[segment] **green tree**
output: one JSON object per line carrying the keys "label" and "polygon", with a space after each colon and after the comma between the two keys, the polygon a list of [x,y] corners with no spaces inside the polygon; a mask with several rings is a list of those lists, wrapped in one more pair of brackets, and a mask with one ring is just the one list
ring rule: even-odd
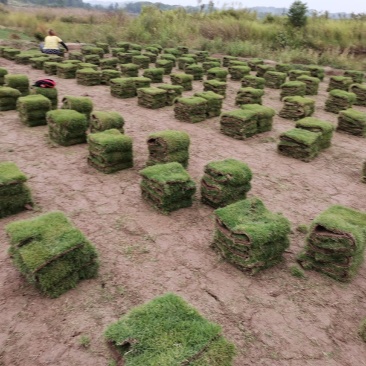
{"label": "green tree", "polygon": [[305,26],[307,22],[307,10],[308,12],[307,4],[300,1],[294,1],[291,5],[287,13],[288,21],[291,26],[300,28]]}

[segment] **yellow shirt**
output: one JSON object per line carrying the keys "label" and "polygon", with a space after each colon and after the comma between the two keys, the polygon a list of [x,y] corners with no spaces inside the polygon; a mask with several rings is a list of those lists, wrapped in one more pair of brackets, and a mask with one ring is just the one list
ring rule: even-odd
{"label": "yellow shirt", "polygon": [[44,49],[57,49],[59,48],[58,44],[63,41],[58,37],[56,36],[46,36],[45,39],[44,45]]}

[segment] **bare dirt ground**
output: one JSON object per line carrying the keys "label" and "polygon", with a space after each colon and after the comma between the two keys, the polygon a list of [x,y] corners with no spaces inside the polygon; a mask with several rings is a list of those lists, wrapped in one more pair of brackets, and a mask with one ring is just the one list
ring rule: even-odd
{"label": "bare dirt ground", "polygon": [[[273,130],[242,141],[235,140],[219,133],[219,117],[195,124],[180,122],[174,118],[173,106],[151,111],[137,106],[137,99],[119,99],[111,97],[108,86],[88,87],[77,85],[76,80],[56,79],[59,97],[87,95],[94,99],[94,110],[117,110],[126,120],[125,131],[134,141],[134,168],[106,176],[88,166],[86,160],[88,153],[86,144],[67,147],[54,147],[47,142],[47,126],[31,128],[22,125],[16,111],[0,112],[0,159],[13,161],[27,174],[37,208],[0,220],[0,366],[71,366],[75,365],[102,366],[113,365],[113,355],[103,339],[103,329],[133,307],[168,291],[175,292],[187,300],[209,319],[220,324],[226,337],[238,347],[234,366],[256,365],[277,366],[366,366],[366,346],[357,335],[358,324],[366,315],[366,264],[362,267],[355,279],[349,284],[338,283],[316,272],[306,272],[305,280],[292,276],[289,269],[295,262],[296,255],[304,245],[305,235],[296,229],[301,224],[309,225],[314,217],[332,204],[340,204],[366,211],[366,185],[360,182],[361,167],[366,158],[366,139],[335,132],[332,146],[309,164],[279,155],[275,150],[280,132],[293,128],[294,122],[275,116]],[[191,138],[189,172],[199,187],[204,165],[211,161],[232,157],[246,162],[254,173],[250,195],[259,196],[270,210],[283,213],[292,223],[291,245],[281,264],[251,277],[225,262],[209,247],[213,236],[213,209],[199,202],[199,189],[192,207],[174,212],[168,216],[161,215],[141,199],[138,173],[145,165],[148,154],[146,142],[148,134],[164,129],[176,129],[188,132]],[[30,218],[52,210],[63,210],[98,249],[101,264],[99,278],[81,282],[78,287],[56,299],[45,298],[26,282],[12,264],[7,252],[9,244],[3,227],[14,220]],[[329,75],[321,84],[314,116],[337,124],[337,115],[324,111]],[[32,82],[45,76],[44,72],[0,58],[0,65],[13,73],[26,73]],[[278,90],[266,88],[263,104],[272,107],[278,112],[282,107]],[[240,83],[230,81],[228,95],[224,104],[224,111],[235,109],[234,100]],[[202,82],[194,81],[194,90],[183,95],[203,90]],[[355,107],[365,113],[366,108]]]}

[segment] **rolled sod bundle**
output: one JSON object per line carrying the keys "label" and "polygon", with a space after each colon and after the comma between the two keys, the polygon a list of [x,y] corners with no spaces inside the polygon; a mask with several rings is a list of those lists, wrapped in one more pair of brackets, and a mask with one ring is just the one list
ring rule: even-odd
{"label": "rolled sod bundle", "polygon": [[325,110],[329,112],[338,114],[341,110],[345,110],[351,108],[354,103],[355,103],[356,99],[356,95],[353,93],[342,90],[336,89],[332,89],[329,93],[327,100],[325,102]]}
{"label": "rolled sod bundle", "polygon": [[161,108],[166,106],[166,98],[167,92],[164,90],[160,88],[154,87],[150,87],[146,88],[141,88],[137,89],[138,105],[144,107],[152,109],[156,109]]}
{"label": "rolled sod bundle", "polygon": [[104,54],[108,54],[109,52],[109,45],[108,43],[100,42],[96,42],[95,46],[96,45],[99,48],[103,49]]}
{"label": "rolled sod bundle", "polygon": [[155,53],[153,54],[158,55],[160,52],[159,48],[158,48],[151,46],[147,46],[146,48],[145,46],[145,51],[152,53]]}
{"label": "rolled sod bundle", "polygon": [[1,68],[0,66],[0,86],[4,85],[5,83],[5,75],[9,74],[8,73],[8,72],[5,68]]}
{"label": "rolled sod bundle", "polygon": [[295,128],[280,134],[280,140],[277,147],[280,154],[307,162],[309,162],[315,158],[318,154],[320,149],[321,133],[319,132],[314,132],[299,128]]}
{"label": "rolled sod bundle", "polygon": [[292,69],[288,71],[288,76],[290,81],[293,81],[298,80],[298,77],[303,75],[308,76],[310,77],[311,75],[310,71],[306,70],[294,69]]}
{"label": "rolled sod bundle", "polygon": [[3,84],[7,87],[13,88],[19,90],[22,96],[27,96],[29,93],[29,80],[27,75],[19,74],[7,74],[4,76],[5,84]]}
{"label": "rolled sod bundle", "polygon": [[194,94],[195,97],[199,97],[207,100],[207,107],[206,112],[207,118],[216,117],[216,116],[220,116],[224,97],[221,95],[210,91],[198,92]]}
{"label": "rolled sod bundle", "polygon": [[111,54],[115,57],[116,55],[118,59],[121,64],[125,64],[132,63],[132,58],[134,55],[133,53],[129,52],[119,52],[115,54]]}
{"label": "rolled sod bundle", "polygon": [[149,59],[149,63],[155,63],[157,59],[157,55],[155,53],[149,52],[145,52],[143,53],[142,54],[142,55],[148,57]]}
{"label": "rolled sod bundle", "polygon": [[189,91],[193,89],[192,85],[193,77],[194,76],[182,73],[176,73],[170,75],[171,83],[174,85],[178,85],[182,86],[184,91]]}
{"label": "rolled sod bundle", "polygon": [[231,78],[231,80],[241,80],[244,76],[249,75],[250,71],[250,67],[248,66],[230,66],[228,70]]}
{"label": "rolled sod bundle", "polygon": [[100,57],[98,58],[103,58],[104,56],[104,51],[102,48],[94,46],[95,45],[85,45],[81,47],[81,52],[84,56],[84,60],[86,55],[96,55]]}
{"label": "rolled sod bundle", "polygon": [[306,117],[296,122],[295,127],[298,128],[303,129],[314,132],[320,132],[321,134],[319,141],[319,149],[325,149],[331,146],[331,141],[333,133],[335,129],[332,123],[325,121],[312,117]]}
{"label": "rolled sod bundle", "polygon": [[19,49],[17,49],[9,47],[10,48],[4,48],[2,52],[2,57],[8,60],[10,60],[14,61],[17,54],[18,54],[22,51]]}
{"label": "rolled sod bundle", "polygon": [[203,98],[197,97],[183,97],[175,99],[174,112],[175,118],[179,120],[192,123],[196,123],[205,120],[207,117],[207,100]]}
{"label": "rolled sod bundle", "polygon": [[354,105],[362,106],[366,106],[366,85],[364,84],[352,84],[348,90],[356,95],[356,100],[354,103]]}
{"label": "rolled sod bundle", "polygon": [[310,116],[314,113],[315,105],[315,101],[309,98],[298,96],[288,96],[283,98],[284,105],[279,114],[281,117],[293,120],[296,120]]}
{"label": "rolled sod bundle", "polygon": [[206,165],[204,169],[204,174],[201,181],[201,201],[215,208],[223,207],[246,198],[246,194],[251,188],[250,182],[252,178],[252,173],[249,167],[244,163],[235,159],[224,159],[226,160],[212,162]]}
{"label": "rolled sod bundle", "polygon": [[33,69],[42,70],[43,70],[44,64],[45,62],[49,61],[49,57],[47,56],[40,56],[38,57],[34,57],[29,60],[30,62],[30,64]]}
{"label": "rolled sod bundle", "polygon": [[221,66],[221,64],[218,59],[217,61],[206,61],[202,63],[202,67],[203,67],[205,73],[207,73],[207,71],[213,68],[217,68]]}
{"label": "rolled sod bundle", "polygon": [[110,80],[113,79],[118,78],[121,76],[121,72],[113,69],[103,69],[101,73],[101,84],[106,85],[110,85]]}
{"label": "rolled sod bundle", "polygon": [[125,122],[123,117],[121,116],[119,112],[111,111],[93,111],[90,117],[90,129],[91,133],[100,132],[111,129],[115,129],[124,134],[124,126]]}
{"label": "rolled sod bundle", "polygon": [[44,69],[45,74],[50,75],[56,75],[57,73],[57,68],[58,62],[51,62],[47,61],[49,62],[44,62],[43,67],[43,71]]}
{"label": "rolled sod bundle", "polygon": [[253,58],[246,61],[248,62],[248,66],[250,67],[252,71],[257,71],[257,66],[262,65],[264,65],[264,60],[259,58]]}
{"label": "rolled sod bundle", "polygon": [[233,359],[235,355],[235,347],[222,336],[220,326],[210,322],[204,318],[189,304],[180,297],[171,293],[167,293],[133,309],[106,329],[105,336],[108,342],[115,346],[118,351],[123,357],[123,365],[128,366],[134,366],[143,365],[147,366],[160,365],[205,366],[212,365],[229,366],[233,365]]}
{"label": "rolled sod bundle", "polygon": [[109,83],[110,85],[110,91],[112,96],[119,98],[129,98],[134,97],[138,94],[137,93],[136,87],[133,79],[131,78],[117,78],[113,79],[110,79]]}
{"label": "rolled sod bundle", "polygon": [[264,74],[263,78],[265,79],[265,86],[271,88],[276,89],[280,89],[282,84],[285,83],[287,76],[287,74],[285,73],[274,71],[268,71]]}
{"label": "rolled sod bundle", "polygon": [[174,105],[174,103],[175,99],[181,96],[182,96],[183,88],[183,87],[179,85],[163,84],[158,86],[159,89],[162,89],[166,91],[166,105],[170,106]]}
{"label": "rolled sod bundle", "polygon": [[352,70],[345,70],[343,76],[346,77],[351,77],[353,81],[353,83],[357,83],[362,84],[364,81],[364,74],[362,71]]}
{"label": "rolled sod bundle", "polygon": [[309,233],[306,239],[306,245],[302,252],[298,255],[297,259],[303,268],[315,270],[325,274],[339,281],[345,282],[351,280],[356,274],[363,261],[365,245],[366,245],[366,213],[362,212],[340,205],[333,205],[324,211],[314,219],[311,225]]}
{"label": "rolled sod bundle", "polygon": [[18,98],[16,108],[19,114],[21,122],[30,127],[45,125],[47,124],[46,117],[47,112],[51,111],[51,102],[48,98],[43,95],[36,94],[34,95],[30,95]]}
{"label": "rolled sod bundle", "polygon": [[84,60],[84,56],[81,52],[75,51],[71,51],[73,52],[69,52],[68,56],[68,60],[78,60],[82,61]]}
{"label": "rolled sod bundle", "polygon": [[76,73],[76,78],[77,84],[87,86],[101,85],[101,71],[97,71],[91,68],[85,68],[78,70]]}
{"label": "rolled sod bundle", "polygon": [[184,70],[186,66],[191,65],[196,63],[196,60],[190,57],[179,57],[177,61],[178,61],[178,69],[180,70]]}
{"label": "rolled sod bundle", "polygon": [[284,97],[289,96],[304,96],[306,91],[306,85],[304,82],[298,81],[289,81],[284,83],[279,87],[281,88],[280,97],[281,101]]}
{"label": "rolled sod bundle", "polygon": [[161,59],[159,61],[158,59],[155,63],[156,68],[163,68],[164,70],[164,75],[169,75],[172,71],[174,65],[173,62],[174,61]]}
{"label": "rolled sod bundle", "polygon": [[87,119],[88,122],[93,109],[93,103],[92,99],[88,97],[65,96],[62,100],[62,107],[60,108],[65,109],[74,110],[85,115]]}
{"label": "rolled sod bundle", "polygon": [[207,51],[195,51],[195,54],[197,58],[197,62],[204,62],[209,55],[209,52]]}
{"label": "rolled sod bundle", "polygon": [[204,71],[202,66],[197,64],[190,64],[192,65],[187,65],[185,68],[185,73],[193,76],[193,80],[201,80],[203,79]]}
{"label": "rolled sod bundle", "polygon": [[0,87],[0,111],[16,110],[16,106],[17,100],[21,95],[20,91],[16,89],[8,87],[2,87],[4,86]]}
{"label": "rolled sod bundle", "polygon": [[190,207],[192,203],[193,196],[196,190],[196,185],[182,165],[176,162],[170,162],[163,164],[157,164],[146,168],[140,171],[142,178],[140,185],[143,198],[151,205],[159,211],[166,214],[173,211],[181,208]]}
{"label": "rolled sod bundle", "polygon": [[225,97],[226,95],[227,83],[225,82],[214,79],[215,80],[212,80],[204,81],[203,86],[204,84],[204,91],[211,91],[217,94],[219,94]]}
{"label": "rolled sod bundle", "polygon": [[264,78],[255,76],[253,75],[246,75],[242,78],[241,82],[241,86],[244,87],[251,87],[257,89],[264,89],[266,80]]}
{"label": "rolled sod bundle", "polygon": [[338,124],[336,128],[337,132],[344,132],[353,135],[357,136],[366,137],[366,113],[349,108],[345,110],[340,111],[338,115]]}
{"label": "rolled sod bundle", "polygon": [[329,82],[327,89],[328,93],[329,92],[333,90],[339,90],[348,91],[351,85],[354,83],[351,77],[339,76],[331,76]]}
{"label": "rolled sod bundle", "polygon": [[182,131],[169,130],[157,132],[149,135],[147,142],[149,154],[149,157],[146,165],[149,166],[157,164],[175,162],[179,163],[185,168],[188,166],[190,138],[188,134]]}
{"label": "rolled sod bundle", "polygon": [[57,66],[57,76],[63,79],[71,79],[76,77],[76,73],[78,69],[78,65],[76,63],[72,63],[68,62],[69,63],[59,63]]}
{"label": "rolled sod bundle", "polygon": [[275,70],[279,72],[283,72],[287,74],[292,68],[293,68],[291,64],[281,63],[275,65]]}
{"label": "rolled sod bundle", "polygon": [[132,63],[128,63],[126,64],[122,64],[120,65],[121,75],[125,77],[138,77],[139,67],[137,64]]}
{"label": "rolled sod bundle", "polygon": [[240,88],[237,93],[236,97],[235,102],[236,105],[249,104],[262,104],[262,97],[264,94],[264,90],[262,89],[255,89],[251,87],[248,87],[244,88]]}
{"label": "rolled sod bundle", "polygon": [[162,83],[163,81],[164,69],[162,68],[147,68],[149,69],[145,69],[143,73],[143,77],[150,78],[152,83]]}
{"label": "rolled sod bundle", "polygon": [[53,141],[60,145],[65,146],[69,146],[86,142],[86,133],[88,126],[88,122],[86,116],[83,114],[71,109],[59,109],[48,112],[46,117],[49,131],[49,138]]}
{"label": "rolled sod bundle", "polygon": [[25,183],[28,180],[24,173],[19,169],[15,163],[8,161],[0,162],[0,218],[15,214],[24,210],[25,210],[27,205],[31,205],[33,204],[30,190]]}
{"label": "rolled sod bundle", "polygon": [[97,274],[99,265],[95,248],[80,231],[71,222],[63,212],[50,212],[32,219],[15,221],[6,226],[5,230],[10,238],[10,245],[9,253],[14,264],[25,277],[28,282],[32,284],[45,295],[54,298],[58,297],[69,290],[76,287],[80,280],[94,278]]}
{"label": "rolled sod bundle", "polygon": [[366,183],[366,160],[364,163],[363,161],[361,176],[361,181],[365,183]]}
{"label": "rolled sod bundle", "polygon": [[256,112],[254,111],[239,109],[231,111],[222,113],[220,120],[220,132],[226,135],[234,138],[242,140],[246,138],[250,137],[254,135],[258,132],[257,125],[257,119]]}
{"label": "rolled sod bundle", "polygon": [[96,71],[99,69],[98,65],[96,65],[91,63],[85,62],[81,62],[83,63],[78,63],[77,66],[78,70],[87,68],[92,69]]}
{"label": "rolled sod bundle", "polygon": [[137,65],[141,68],[145,69],[149,68],[150,58],[146,56],[140,55],[136,55],[132,57],[132,63],[136,64]]}
{"label": "rolled sod bundle", "polygon": [[265,74],[269,71],[274,71],[275,73],[275,67],[271,65],[263,64],[258,64],[256,68],[256,76],[259,77],[264,77]]}
{"label": "rolled sod bundle", "polygon": [[42,95],[49,99],[51,102],[51,109],[57,109],[58,105],[58,90],[55,88],[45,88],[34,86],[32,86],[30,90],[30,94],[37,94]]}
{"label": "rolled sod bundle", "polygon": [[163,60],[168,60],[172,62],[173,67],[177,66],[176,65],[176,60],[177,58],[172,54],[164,54],[160,55],[160,56],[159,60],[156,61]]}
{"label": "rolled sod bundle", "polygon": [[323,80],[325,75],[325,71],[324,68],[321,67],[316,65],[307,65],[305,69],[309,71],[310,71],[310,75],[311,77],[315,77],[322,81]]}
{"label": "rolled sod bundle", "polygon": [[252,198],[241,200],[214,211],[215,217],[215,232],[212,247],[218,251],[224,259],[241,269],[252,274],[281,262],[283,253],[289,246],[289,241],[288,236],[291,230],[289,221],[283,215],[269,211],[258,197],[252,197]]}
{"label": "rolled sod bundle", "polygon": [[274,109],[269,107],[263,106],[259,104],[245,104],[241,106],[241,109],[251,112],[255,113],[257,124],[257,133],[260,133],[269,131],[272,129],[273,121],[273,117],[275,116],[276,112]]}
{"label": "rolled sod bundle", "polygon": [[119,61],[117,57],[110,57],[112,58],[108,58],[100,60],[100,64],[99,62],[100,68],[101,70],[108,69],[117,69],[117,68]]}
{"label": "rolled sod bundle", "polygon": [[207,71],[207,80],[212,80],[214,79],[220,81],[226,81],[227,76],[228,74],[228,70],[220,67],[215,67],[208,70]]}
{"label": "rolled sod bundle", "polygon": [[306,84],[305,92],[305,95],[316,95],[319,93],[318,92],[320,81],[318,78],[305,75],[299,75],[301,76],[297,77],[296,81],[300,81]]}
{"label": "rolled sod bundle", "polygon": [[165,48],[163,51],[164,54],[170,54],[176,57],[180,57],[182,54],[182,53],[179,49],[175,48]]}
{"label": "rolled sod bundle", "polygon": [[108,174],[125,169],[133,167],[132,138],[123,134],[116,129],[111,129],[100,132],[88,134],[87,141],[89,150],[88,163],[89,165],[104,173]]}

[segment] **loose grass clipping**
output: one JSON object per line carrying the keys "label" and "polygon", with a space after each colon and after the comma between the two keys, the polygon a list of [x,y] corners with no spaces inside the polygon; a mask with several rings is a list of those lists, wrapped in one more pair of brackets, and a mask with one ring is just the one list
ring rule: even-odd
{"label": "loose grass clipping", "polygon": [[9,252],[14,264],[26,278],[32,284],[44,294],[53,298],[57,297],[76,286],[80,280],[92,278],[97,275],[98,267],[97,254],[95,248],[85,237],[68,219],[63,212],[51,212],[32,219],[18,221],[8,224],[5,229],[10,239],[10,247]]}
{"label": "loose grass clipping", "polygon": [[123,356],[125,366],[137,366],[141,365],[148,366],[164,365],[191,366],[211,366],[215,365],[226,366],[231,366],[235,355],[235,347],[222,336],[221,327],[205,319],[190,305],[178,296],[172,293],[167,293],[133,309],[106,329],[104,336]]}

